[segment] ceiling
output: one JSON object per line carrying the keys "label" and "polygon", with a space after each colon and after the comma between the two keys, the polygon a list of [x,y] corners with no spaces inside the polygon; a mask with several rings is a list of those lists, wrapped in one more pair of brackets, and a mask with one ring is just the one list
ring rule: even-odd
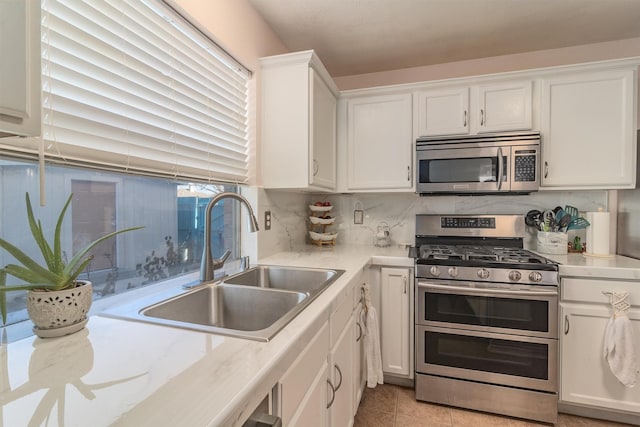
{"label": "ceiling", "polygon": [[640,0],[248,0],[271,27],[290,51],[314,49],[332,76],[337,77],[472,59],[640,37]]}

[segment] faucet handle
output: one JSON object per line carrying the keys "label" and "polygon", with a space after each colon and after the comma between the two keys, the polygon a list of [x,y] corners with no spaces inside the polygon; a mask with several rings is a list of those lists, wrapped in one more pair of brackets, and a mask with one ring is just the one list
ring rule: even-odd
{"label": "faucet handle", "polygon": [[250,268],[250,258],[248,255],[240,258],[240,270],[243,271],[244,271]]}
{"label": "faucet handle", "polygon": [[230,250],[226,250],[222,257],[218,259],[213,259],[212,261],[213,267],[214,269],[218,269],[222,267],[229,256],[230,256],[231,252]]}

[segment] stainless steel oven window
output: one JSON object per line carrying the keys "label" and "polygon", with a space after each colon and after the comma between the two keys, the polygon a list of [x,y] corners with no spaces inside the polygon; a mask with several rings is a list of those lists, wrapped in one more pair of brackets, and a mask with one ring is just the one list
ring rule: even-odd
{"label": "stainless steel oven window", "polygon": [[557,390],[557,340],[551,339],[520,336],[425,326],[416,326],[416,372],[523,388],[553,392]]}

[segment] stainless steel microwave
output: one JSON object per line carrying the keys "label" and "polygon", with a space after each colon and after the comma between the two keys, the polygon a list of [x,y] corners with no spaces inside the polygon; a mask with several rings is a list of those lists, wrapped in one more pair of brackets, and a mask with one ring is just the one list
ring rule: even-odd
{"label": "stainless steel microwave", "polygon": [[423,137],[416,140],[416,191],[421,194],[479,194],[528,193],[539,190],[540,132],[517,133],[486,134],[445,137]]}

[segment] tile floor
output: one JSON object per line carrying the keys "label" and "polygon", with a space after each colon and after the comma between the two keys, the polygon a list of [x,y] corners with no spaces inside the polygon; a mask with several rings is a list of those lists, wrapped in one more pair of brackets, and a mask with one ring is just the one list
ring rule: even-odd
{"label": "tile floor", "polygon": [[[483,413],[416,401],[414,389],[385,384],[372,389],[366,389],[355,419],[354,427],[519,427],[528,427],[541,426],[550,427],[550,425]],[[574,416],[560,414],[557,427],[620,427],[628,425]]]}

